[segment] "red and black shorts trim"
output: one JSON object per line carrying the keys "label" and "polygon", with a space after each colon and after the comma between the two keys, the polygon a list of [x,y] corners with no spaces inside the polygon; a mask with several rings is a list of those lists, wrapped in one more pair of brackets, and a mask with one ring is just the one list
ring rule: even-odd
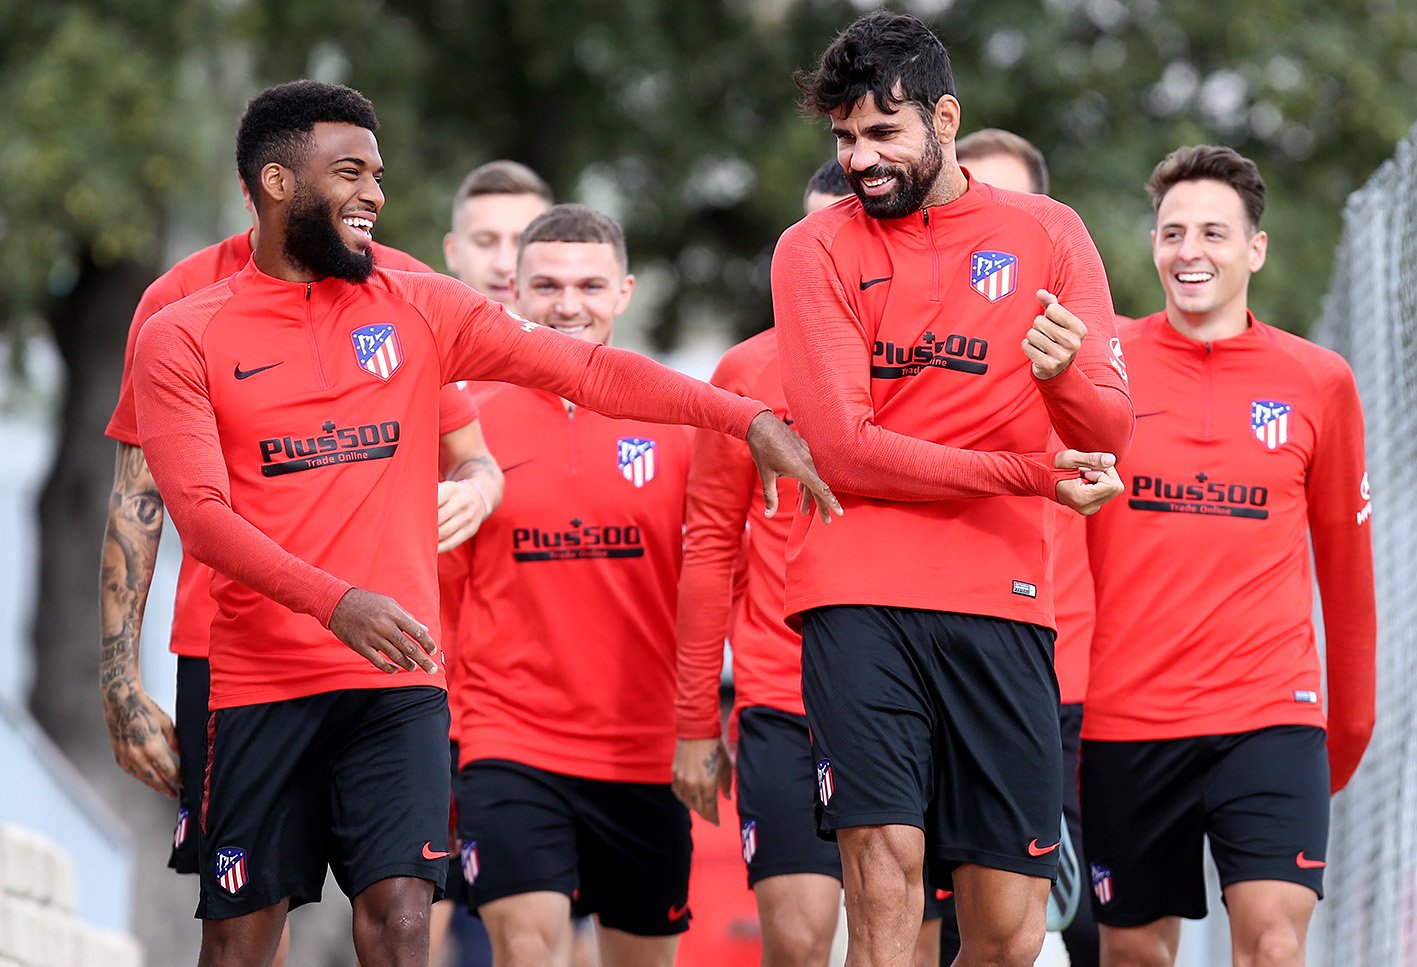
{"label": "red and black shorts trim", "polygon": [[354,897],[378,880],[402,875],[431,881],[440,895],[448,856],[449,763],[447,699],[442,688],[422,687],[337,691],[285,701],[217,710],[211,715],[208,787],[202,814],[200,845],[201,900],[196,916],[209,920],[245,915],[289,898],[291,908],[319,900],[328,866],[346,896]]}

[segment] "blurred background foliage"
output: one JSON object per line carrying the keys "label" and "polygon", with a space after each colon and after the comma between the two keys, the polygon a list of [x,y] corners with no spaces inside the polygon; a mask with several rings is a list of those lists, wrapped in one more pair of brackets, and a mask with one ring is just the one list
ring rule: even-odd
{"label": "blurred background foliage", "polygon": [[[389,202],[380,237],[437,265],[450,194],[469,167],[493,157],[515,157],[543,172],[561,197],[604,206],[623,218],[635,267],[652,278],[654,341],[663,349],[698,325],[746,334],[768,323],[767,259],[779,231],[799,215],[803,180],[834,149],[824,127],[800,119],[790,72],[809,65],[838,28],[869,6],[845,0],[477,0],[78,0],[34,5],[5,0],[0,42],[0,273],[5,320],[63,317],[58,305],[94,274],[131,260],[153,271],[244,224],[231,169],[231,137],[245,99],[267,84],[305,75],[350,83],[370,95],[381,113]],[[928,19],[952,50],[967,130],[988,125],[1017,130],[1044,148],[1053,169],[1055,194],[1078,209],[1092,229],[1110,271],[1118,310],[1137,315],[1159,304],[1145,239],[1150,212],[1140,186],[1154,163],[1179,143],[1224,142],[1255,158],[1269,182],[1273,258],[1255,289],[1259,314],[1302,333],[1314,319],[1325,287],[1343,199],[1386,157],[1417,116],[1417,5],[1407,0],[1177,0],[918,0],[899,5]]]}

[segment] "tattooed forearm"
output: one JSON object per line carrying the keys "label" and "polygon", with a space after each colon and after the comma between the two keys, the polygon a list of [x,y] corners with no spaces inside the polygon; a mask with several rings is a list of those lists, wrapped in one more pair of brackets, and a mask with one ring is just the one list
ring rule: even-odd
{"label": "tattooed forearm", "polygon": [[490,453],[483,453],[464,460],[447,473],[446,480],[464,480],[475,479],[489,505],[487,509],[489,513],[499,506],[503,494],[504,484],[503,473]]}
{"label": "tattooed forearm", "polygon": [[102,638],[100,676],[106,706],[121,718],[127,700],[124,694],[137,685],[137,665],[142,618],[155,563],[164,515],[163,505],[140,448],[119,443],[103,546],[100,600]]}

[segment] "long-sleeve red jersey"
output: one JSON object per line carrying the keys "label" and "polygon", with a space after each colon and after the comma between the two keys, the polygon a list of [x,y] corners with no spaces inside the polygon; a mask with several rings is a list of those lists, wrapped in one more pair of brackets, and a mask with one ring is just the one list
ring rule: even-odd
{"label": "long-sleeve red jersey", "polygon": [[1323,682],[1312,619],[1312,584],[1318,576],[1326,640],[1329,750],[1334,790],[1343,787],[1359,762],[1374,723],[1376,616],[1362,411],[1351,371],[1339,355],[1253,319],[1242,335],[1209,343],[1187,339],[1160,312],[1122,327],[1137,410],[1137,435],[1122,474],[1128,490],[1086,523],[1098,608],[1082,736],[1096,740],[1132,741],[1242,732],[1285,723],[1324,727]]}
{"label": "long-sleeve red jersey", "polygon": [[1096,617],[1094,584],[1087,557],[1086,519],[1067,508],[1055,509],[1052,562],[1057,634],[1054,665],[1058,681],[1061,705],[1082,704],[1086,696],[1091,644]]}
{"label": "long-sleeve red jersey", "polygon": [[[763,406],[668,371],[643,357],[584,343],[516,318],[454,278],[377,269],[363,285],[332,279],[296,284],[265,275],[252,263],[235,275],[157,313],[140,332],[133,369],[141,445],[188,552],[217,571],[210,587],[219,609],[211,629],[212,708],[275,701],[346,688],[400,687],[407,675],[382,673],[337,640],[325,627],[340,598],[355,585],[389,595],[431,629],[439,628],[435,566],[438,387],[459,379],[504,379],[537,386],[611,415],[709,426],[741,436]],[[443,684],[443,677],[417,673],[418,681]]]}
{"label": "long-sleeve red jersey", "polygon": [[[772,279],[784,389],[798,426],[848,513],[828,526],[803,517],[795,522],[788,554],[788,612],[835,604],[877,604],[987,615],[1053,626],[1047,520],[1059,476],[1045,452],[1051,425],[1071,448],[1125,455],[1132,429],[1132,413],[1105,273],[1086,230],[1072,209],[1044,196],[1007,192],[976,182],[959,199],[897,219],[872,219],[852,197],[807,217],[785,232],[774,255]],[[1074,364],[1052,380],[1037,380],[1020,346],[1041,308],[1034,295],[1047,288],[1088,327]]]}
{"label": "long-sleeve red jersey", "polygon": [[[678,682],[676,710],[678,736],[685,739],[710,738],[720,735],[718,692],[725,637],[731,637],[736,711],[752,706],[766,706],[797,715],[805,714],[801,694],[801,638],[784,623],[787,541],[800,494],[795,480],[779,479],[779,514],[764,518],[764,500],[750,453],[743,442],[713,431],[698,431],[688,486],[683,562],[678,601]],[[730,391],[765,401],[778,417],[791,422],[780,380],[775,330],[769,329],[731,348],[721,360],[710,381]],[[735,619],[732,610],[735,573],[746,528],[746,584]]]}
{"label": "long-sleeve red jersey", "polygon": [[[139,440],[132,376],[134,353],[142,326],[159,310],[237,272],[251,260],[250,230],[237,234],[186,257],[149,285],[137,306],[128,330],[122,379],[117,403],[106,430],[107,437],[137,447]],[[180,564],[169,647],[173,653],[186,657],[207,658],[210,627],[217,608],[210,594],[211,570],[184,552]],[[470,394],[445,388],[439,404],[440,433],[451,431],[477,419],[477,410]],[[408,271],[434,271],[420,261],[396,249],[373,242],[376,263],[383,267]]]}
{"label": "long-sleeve red jersey", "polygon": [[460,760],[507,759],[561,774],[608,781],[667,783],[673,755],[674,612],[681,557],[685,491],[692,437],[688,428],[612,419],[578,407],[572,412],[552,393],[504,385],[481,398],[484,432],[507,472],[504,502],[473,539],[468,617],[478,642],[463,651],[456,676]]}

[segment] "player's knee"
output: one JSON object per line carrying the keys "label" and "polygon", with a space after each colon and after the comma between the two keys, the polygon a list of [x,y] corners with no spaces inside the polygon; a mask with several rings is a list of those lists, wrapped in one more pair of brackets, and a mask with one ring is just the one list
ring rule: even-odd
{"label": "player's knee", "polygon": [[836,923],[834,917],[830,924],[815,923],[810,917],[785,917],[763,925],[763,967],[822,967],[828,962]]}
{"label": "player's knee", "polygon": [[[367,919],[366,928],[366,939],[371,942],[374,948],[392,954],[395,958],[388,963],[404,963],[406,958],[420,950],[426,953],[429,943],[430,910],[427,905],[402,904]],[[406,960],[415,964],[418,960]]]}
{"label": "player's knee", "polygon": [[494,962],[500,967],[550,967],[557,962],[557,951],[559,946],[551,936],[536,930],[514,930],[501,937],[494,937]]}
{"label": "player's knee", "polygon": [[1172,967],[1172,952],[1164,937],[1145,930],[1111,929],[1105,927],[1100,930],[1101,962],[1108,967]]}
{"label": "player's knee", "polygon": [[1303,946],[1293,928],[1288,923],[1280,923],[1263,930],[1256,938],[1248,951],[1235,951],[1235,962],[1238,967],[1294,967],[1302,962]]}
{"label": "player's knee", "polygon": [[1036,961],[1042,949],[1045,937],[1044,927],[1041,923],[1037,926],[1024,926],[1014,931],[969,938],[962,943],[961,958],[968,951],[968,963],[990,967],[1031,967]]}

